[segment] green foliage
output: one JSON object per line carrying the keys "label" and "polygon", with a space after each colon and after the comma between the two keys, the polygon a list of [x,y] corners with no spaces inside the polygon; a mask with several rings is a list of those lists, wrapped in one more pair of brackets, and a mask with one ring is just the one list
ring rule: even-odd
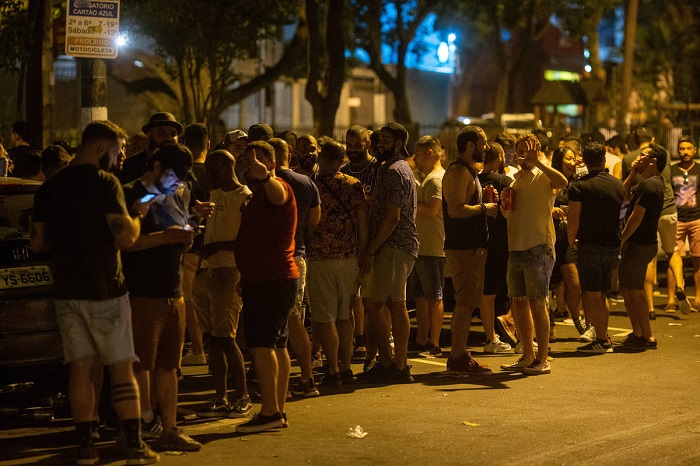
{"label": "green foliage", "polygon": [[29,36],[28,13],[24,6],[24,2],[20,0],[0,0],[0,70],[12,73],[18,73],[21,68],[21,64],[27,59],[28,53],[28,44]]}
{"label": "green foliage", "polygon": [[[219,107],[226,92],[239,78],[233,63],[236,59],[256,58],[259,41],[271,37],[281,38],[282,27],[293,22],[298,8],[298,3],[281,0],[206,0],[150,0],[146,1],[124,0],[121,4],[124,29],[130,29],[152,39],[155,53],[164,60],[165,71],[182,87],[185,112],[189,117],[205,122],[215,120],[215,113],[224,110]],[[188,102],[192,105],[193,115],[189,115]]]}

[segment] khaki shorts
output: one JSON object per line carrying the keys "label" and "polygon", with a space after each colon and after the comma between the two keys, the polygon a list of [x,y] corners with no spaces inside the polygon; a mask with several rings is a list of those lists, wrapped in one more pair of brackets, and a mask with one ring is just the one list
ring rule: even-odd
{"label": "khaki shorts", "polygon": [[446,260],[447,260],[446,271],[451,275],[453,284],[455,291],[455,306],[459,308],[472,309],[479,306],[482,298],[483,292],[485,268],[487,253],[486,248],[479,248],[468,250],[445,250]]}
{"label": "khaki shorts", "polygon": [[662,250],[668,255],[670,255],[677,250],[677,213],[661,216],[659,220],[657,230]]}
{"label": "khaki shorts", "polygon": [[381,248],[375,256],[374,261],[367,279],[363,297],[371,301],[384,303],[389,300],[395,302],[406,301],[406,282],[413,268],[416,258],[410,254],[402,250],[395,248]]}
{"label": "khaki shorts", "polygon": [[689,222],[677,222],[677,247],[681,254],[681,256],[685,256],[686,247],[686,237],[688,241],[690,256],[694,258],[700,258],[700,219]]}
{"label": "khaki shorts", "polygon": [[242,299],[237,289],[240,279],[240,274],[235,267],[219,267],[221,268],[203,269],[195,276],[192,288],[193,305],[198,324],[202,333],[208,333],[215,337],[226,337],[235,338],[237,332],[240,313],[242,306]]}
{"label": "khaki shorts", "polygon": [[311,317],[313,322],[325,323],[340,320],[348,320],[350,316],[350,310],[352,302],[351,298],[357,290],[357,278],[359,273],[357,257],[343,260],[330,260],[308,261],[307,288],[310,306],[313,310]]}
{"label": "khaki shorts", "polygon": [[58,325],[62,338],[64,353],[64,362],[67,364],[97,355],[103,364],[110,366],[120,363],[137,362],[138,358],[135,353],[132,330],[131,313],[128,294],[117,298],[97,301],[87,300],[55,300],[55,307]]}
{"label": "khaki shorts", "polygon": [[186,302],[192,302],[192,285],[198,266],[200,260],[197,254],[188,253],[183,255],[183,279],[182,281],[183,297]]}
{"label": "khaki shorts", "polygon": [[131,296],[130,300],[132,311],[132,322],[136,354],[141,361],[135,364],[135,371],[151,371],[156,367],[163,369],[177,369],[180,365],[185,329],[185,306],[183,298],[157,298],[135,297]]}

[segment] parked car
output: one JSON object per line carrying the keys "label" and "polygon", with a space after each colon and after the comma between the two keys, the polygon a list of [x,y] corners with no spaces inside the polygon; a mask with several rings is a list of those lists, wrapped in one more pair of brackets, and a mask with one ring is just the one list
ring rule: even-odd
{"label": "parked car", "polygon": [[32,254],[29,244],[29,229],[34,197],[42,183],[13,177],[0,177],[0,385],[12,382],[18,371],[28,371],[43,365],[61,366],[63,355],[62,343],[56,320],[53,299],[53,278],[47,255]]}

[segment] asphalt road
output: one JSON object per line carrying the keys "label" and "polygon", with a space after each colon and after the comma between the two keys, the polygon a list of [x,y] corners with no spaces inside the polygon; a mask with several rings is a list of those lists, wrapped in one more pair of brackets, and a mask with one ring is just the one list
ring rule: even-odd
{"label": "asphalt road", "polygon": [[[575,351],[580,344],[574,326],[558,323],[552,347],[552,374],[535,376],[498,372],[498,365],[515,360],[515,355],[482,355],[483,331],[479,324],[473,325],[470,343],[474,357],[494,369],[494,375],[478,377],[449,377],[444,374],[446,358],[409,360],[416,380],[414,384],[379,387],[360,384],[322,391],[322,397],[295,400],[286,405],[290,428],[247,436],[234,433],[234,426],[244,420],[201,421],[189,416],[184,425],[188,433],[205,445],[201,452],[185,454],[163,453],[161,463],[176,465],[358,465],[587,464],[604,463],[618,465],[663,464],[700,465],[700,314],[668,314],[660,310],[652,325],[660,348],[642,353],[582,354]],[[72,440],[70,419],[45,423],[0,421],[0,464],[70,464]],[[185,368],[180,397],[180,411],[190,413],[212,397],[211,380],[203,366]],[[620,340],[631,330],[622,304],[613,304],[610,323],[612,339]],[[111,439],[99,442],[100,464],[122,464]],[[348,429],[358,425],[368,434],[362,439],[348,438]],[[655,297],[659,309],[663,309],[664,296]]]}

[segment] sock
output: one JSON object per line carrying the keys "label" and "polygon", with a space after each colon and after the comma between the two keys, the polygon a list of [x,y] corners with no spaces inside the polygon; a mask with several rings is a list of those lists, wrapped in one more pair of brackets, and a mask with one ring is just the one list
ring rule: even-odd
{"label": "sock", "polygon": [[145,423],[149,423],[153,421],[154,419],[154,414],[152,410],[148,410],[150,411],[143,411],[141,417]]}
{"label": "sock", "polygon": [[78,436],[78,442],[81,447],[92,446],[94,443],[91,432],[92,428],[92,421],[88,421],[86,422],[76,422],[76,432]]}
{"label": "sock", "polygon": [[[121,430],[124,434],[126,439],[126,443],[129,448],[139,448],[141,441],[141,427],[140,420],[137,418],[133,419],[127,419],[121,421]],[[152,411],[151,414],[152,417]]]}

